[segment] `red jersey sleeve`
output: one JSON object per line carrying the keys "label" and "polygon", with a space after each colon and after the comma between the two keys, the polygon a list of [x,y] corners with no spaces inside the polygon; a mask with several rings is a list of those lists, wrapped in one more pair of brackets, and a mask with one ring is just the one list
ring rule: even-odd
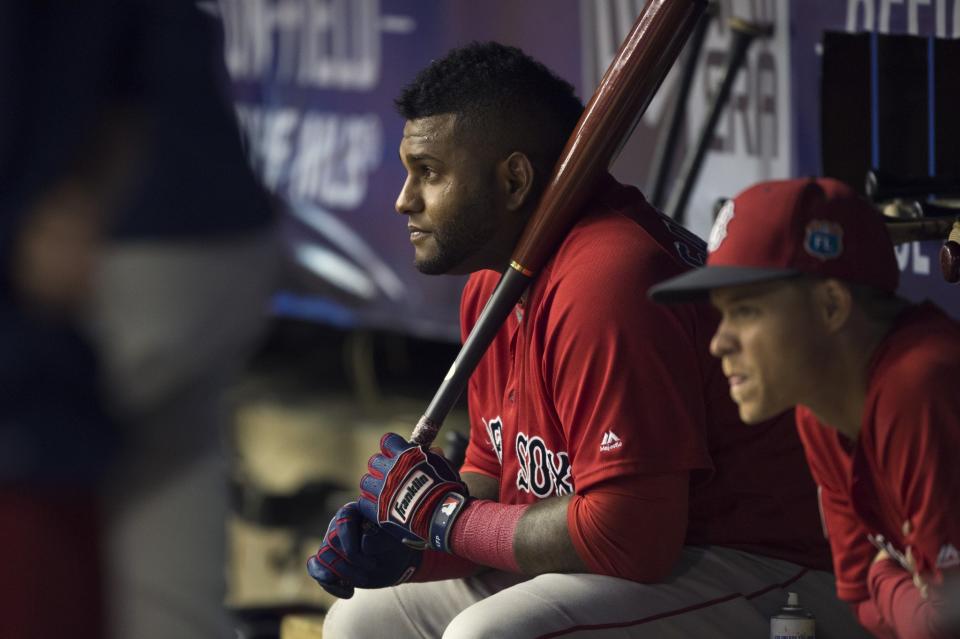
{"label": "red jersey sleeve", "polygon": [[[960,448],[960,397],[953,386],[957,378],[937,359],[917,358],[914,371],[909,358],[898,361],[897,377],[884,378],[885,383],[876,391],[875,425],[872,446],[876,468],[883,470],[881,480],[887,493],[896,496],[898,510],[904,514],[903,542],[913,560],[912,574],[889,561],[872,568],[869,582],[872,595],[884,620],[902,637],[933,637],[941,614],[941,587],[945,579],[955,581],[960,575],[960,477],[956,471],[955,455]],[[913,581],[914,575],[927,586],[927,596],[923,597]]]}
{"label": "red jersey sleeve", "polygon": [[[624,482],[605,482],[584,493],[574,495],[567,511],[568,529],[577,553],[593,573],[648,583],[660,582],[670,573],[681,551],[686,529],[689,485],[687,472],[662,475],[630,477]],[[641,547],[645,552],[636,552]]]}
{"label": "red jersey sleeve", "polygon": [[898,639],[895,633],[889,626],[885,624],[874,601],[869,598],[851,605],[858,622],[872,633],[878,639]]}
{"label": "red jersey sleeve", "polygon": [[[893,560],[888,559],[872,564],[869,573],[870,600],[875,607],[876,613],[882,621],[882,627],[887,628],[899,639],[939,639],[948,635],[937,631],[938,614],[932,602],[924,597],[914,583],[911,575]],[[861,624],[865,621],[862,617]]]}
{"label": "red jersey sleeve", "polygon": [[950,374],[926,363],[921,370],[905,370],[878,392],[874,449],[877,467],[883,469],[883,480],[889,493],[900,496],[902,511],[906,514],[904,542],[911,550],[916,570],[926,582],[936,585],[941,583],[947,570],[955,574],[960,566],[960,475],[956,467],[956,455],[960,448],[960,395],[956,388],[956,374]]}
{"label": "red jersey sleeve", "polygon": [[836,432],[820,425],[810,411],[802,406],[798,406],[795,413],[798,430],[813,478],[818,487],[818,492],[825,533],[831,546],[838,598],[853,603],[868,599],[867,576],[870,564],[877,551],[867,538],[867,531],[852,508],[846,487],[849,463],[840,453]]}

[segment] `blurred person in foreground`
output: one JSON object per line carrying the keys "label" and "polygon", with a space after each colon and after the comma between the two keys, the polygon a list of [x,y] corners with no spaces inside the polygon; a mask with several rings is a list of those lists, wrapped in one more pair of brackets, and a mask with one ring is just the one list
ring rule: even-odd
{"label": "blurred person in foreground", "polygon": [[111,132],[107,132],[105,104],[109,100],[98,27],[108,19],[102,3],[55,7],[50,3],[0,3],[0,314],[0,637],[7,639],[102,639],[105,634],[100,497],[103,477],[118,444],[100,392],[98,358],[80,326],[92,296],[104,221],[126,181],[121,140],[129,129],[119,107]]}
{"label": "blurred person in foreground", "polygon": [[125,428],[124,454],[107,492],[106,549],[111,632],[114,639],[205,639],[235,636],[225,605],[225,521],[229,509],[223,441],[227,424],[223,395],[252,349],[266,319],[267,299],[272,290],[276,251],[271,202],[247,164],[227,92],[220,24],[188,0],[129,0],[115,5],[111,16],[113,52],[123,62],[138,109],[139,167],[128,196],[110,222],[90,315],[94,338],[102,355],[111,409]]}
{"label": "blurred person in foreground", "polygon": [[862,625],[879,637],[906,639],[960,636],[960,476],[955,469],[960,443],[960,325],[932,303],[910,304],[895,295],[900,273],[882,216],[843,183],[824,178],[765,182],[748,189],[722,207],[710,236],[708,266],[659,284],[650,291],[655,301],[682,302],[709,297],[723,315],[709,348],[721,361],[743,421],[753,424],[795,405],[798,428],[812,474],[819,487],[824,528],[831,544],[839,597],[852,605]]}
{"label": "blurred person in foreground", "polygon": [[[98,389],[91,361],[101,359],[107,407],[122,429],[120,454],[105,483],[103,537],[106,627],[87,636],[146,639],[157,637],[199,638],[235,636],[224,606],[224,530],[227,496],[221,440],[223,391],[258,334],[272,282],[274,247],[270,204],[246,163],[222,82],[226,76],[215,22],[187,0],[96,0],[83,3],[3,3],[3,73],[3,109],[19,119],[1,118],[2,162],[13,171],[14,194],[3,198],[5,210],[33,212],[4,219],[4,229],[19,260],[14,279],[70,310],[68,324],[73,335],[83,316],[96,350],[67,358],[51,352],[43,371],[54,381],[30,381],[30,388],[48,387],[35,401],[36,407],[65,417],[37,449],[48,465],[62,472],[53,453],[67,447],[66,461],[100,470],[104,465],[88,450],[97,442],[87,434],[76,442],[64,436],[79,428],[85,413],[57,399],[63,393],[80,403],[92,403]],[[47,618],[60,619],[67,631],[29,636],[77,636],[84,619],[46,595],[67,584],[79,601],[96,596],[97,555],[80,542],[97,535],[79,526],[61,526],[59,543],[37,540],[62,569],[34,570],[30,577],[45,584],[38,607]],[[33,335],[44,325],[35,313],[22,327]],[[34,350],[52,351],[55,341],[41,336]],[[5,336],[4,343],[21,350],[30,342]],[[41,432],[19,420],[22,431]],[[24,370],[5,357],[19,376]],[[84,567],[68,568],[82,558]]]}

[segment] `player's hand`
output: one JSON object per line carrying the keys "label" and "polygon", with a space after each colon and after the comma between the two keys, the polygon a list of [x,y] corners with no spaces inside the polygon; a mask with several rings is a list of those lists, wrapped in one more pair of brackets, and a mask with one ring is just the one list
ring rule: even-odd
{"label": "player's hand", "polygon": [[323,543],[316,554],[308,559],[307,572],[330,594],[345,599],[353,596],[354,587],[369,588],[380,588],[399,584],[409,579],[420,564],[422,553],[407,547],[378,528],[365,523],[356,502],[350,502],[340,509],[330,522]]}
{"label": "player's hand", "polygon": [[368,472],[361,480],[360,510],[367,519],[378,524],[382,529],[412,547],[449,551],[449,530],[468,497],[467,487],[441,454],[431,451],[425,451],[396,434],[388,433],[380,441],[381,452],[368,460]]}

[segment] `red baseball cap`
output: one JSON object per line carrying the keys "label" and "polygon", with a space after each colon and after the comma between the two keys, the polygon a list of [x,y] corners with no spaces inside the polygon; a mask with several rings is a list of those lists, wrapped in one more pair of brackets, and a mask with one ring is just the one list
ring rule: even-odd
{"label": "red baseball cap", "polygon": [[894,292],[898,286],[899,271],[890,237],[881,214],[843,182],[829,178],[806,178],[764,182],[748,188],[722,207],[709,236],[706,266],[667,280],[651,288],[648,295],[657,302],[685,302],[704,297],[711,289],[754,283],[803,275],[832,278]]}

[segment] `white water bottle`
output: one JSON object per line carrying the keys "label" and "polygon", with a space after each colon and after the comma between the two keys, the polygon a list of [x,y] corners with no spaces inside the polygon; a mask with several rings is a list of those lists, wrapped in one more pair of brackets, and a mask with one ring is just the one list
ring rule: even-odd
{"label": "white water bottle", "polygon": [[771,618],[770,627],[770,639],[815,639],[815,620],[812,614],[800,607],[799,596],[793,592],[789,592],[787,603],[778,614]]}

